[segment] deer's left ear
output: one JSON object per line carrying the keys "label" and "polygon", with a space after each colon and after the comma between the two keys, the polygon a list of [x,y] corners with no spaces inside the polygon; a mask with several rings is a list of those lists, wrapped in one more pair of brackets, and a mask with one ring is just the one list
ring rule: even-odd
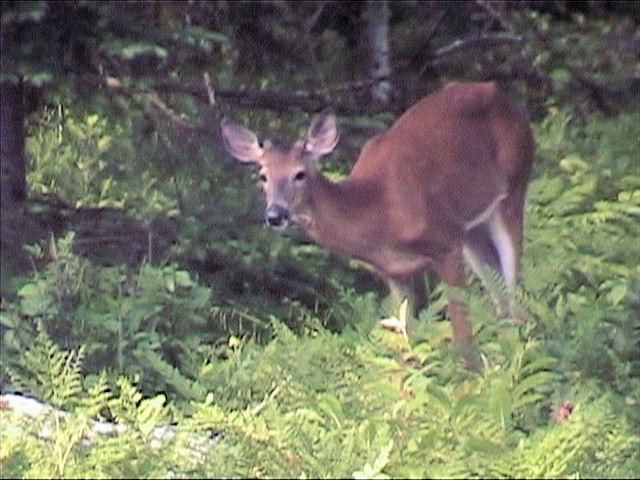
{"label": "deer's left ear", "polygon": [[221,131],[226,150],[235,158],[239,161],[245,163],[259,163],[262,158],[264,151],[255,133],[250,130],[229,121],[224,121],[221,125]]}
{"label": "deer's left ear", "polygon": [[326,111],[317,115],[313,118],[305,139],[305,150],[308,152],[318,156],[325,155],[334,150],[339,140],[339,133],[337,127],[337,120],[335,114],[330,111]]}

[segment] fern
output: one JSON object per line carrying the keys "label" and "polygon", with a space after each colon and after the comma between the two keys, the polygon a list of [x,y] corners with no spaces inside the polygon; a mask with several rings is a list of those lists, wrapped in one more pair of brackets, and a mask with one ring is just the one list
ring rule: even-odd
{"label": "fern", "polygon": [[212,306],[210,312],[211,318],[222,331],[229,335],[238,335],[244,333],[248,333],[260,339],[267,338],[272,334],[264,321],[247,312],[236,307],[228,307]]}
{"label": "fern", "polygon": [[146,441],[150,435],[158,424],[166,423],[171,415],[170,411],[166,405],[166,398],[162,393],[151,398],[145,398],[138,390],[135,384],[125,377],[118,377],[117,382],[120,391],[119,395],[109,400],[108,405],[111,412],[118,421],[126,424],[133,425]]}
{"label": "fern", "polygon": [[362,470],[353,472],[353,478],[358,479],[386,479],[390,477],[382,473],[382,471],[389,461],[389,456],[393,446],[393,440],[390,440],[386,446],[382,447],[379,454],[372,464],[366,463]]}
{"label": "fern", "polygon": [[523,442],[517,450],[507,456],[507,465],[503,465],[504,470],[516,476],[545,478],[554,477],[571,477],[612,478],[629,476],[635,472],[636,477],[640,470],[640,435],[630,426],[625,417],[618,414],[615,407],[608,397],[592,398],[593,386],[586,384],[578,386],[575,400],[576,406],[568,420],[539,431],[535,435]]}
{"label": "fern", "polygon": [[149,369],[162,378],[167,384],[172,386],[183,397],[196,400],[204,398],[206,392],[200,384],[192,380],[187,379],[180,371],[165,361],[162,356],[152,350],[151,345],[140,344],[131,354]]}
{"label": "fern", "polygon": [[78,403],[82,389],[82,377],[81,373],[84,350],[82,346],[75,351],[64,351],[53,342],[40,326],[39,331],[32,344],[8,371],[10,377],[15,386],[57,406],[74,406]]}
{"label": "fern", "polygon": [[[81,373],[84,351],[82,346],[76,350],[64,351],[51,340],[41,325],[39,325],[38,332],[31,347],[17,360],[13,367],[8,368],[8,374],[15,386],[38,397],[44,401],[53,405],[70,409],[82,404],[84,398]],[[34,428],[44,428],[37,435],[51,437],[51,441],[47,446],[50,464],[44,468],[48,476],[64,476],[66,467],[73,450],[84,436],[89,423],[88,417],[63,416],[58,413],[52,413],[48,418],[44,418],[35,423]]]}
{"label": "fern", "polygon": [[82,396],[78,406],[77,411],[82,413],[91,418],[98,418],[105,415],[104,414],[108,409],[109,402],[114,397],[107,374],[101,371],[100,375],[85,378],[85,384],[86,394]]}

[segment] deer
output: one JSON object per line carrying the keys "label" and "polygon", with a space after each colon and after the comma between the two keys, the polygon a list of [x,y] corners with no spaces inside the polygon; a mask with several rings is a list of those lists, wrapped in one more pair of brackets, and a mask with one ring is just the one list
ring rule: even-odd
{"label": "deer", "polygon": [[[534,142],[528,119],[493,82],[452,82],[416,102],[387,130],[372,137],[364,145],[348,176],[339,182],[332,182],[316,169],[317,160],[335,150],[339,140],[336,115],[329,109],[314,116],[304,138],[286,146],[261,141],[251,130],[227,120],[221,122],[221,134],[226,151],[239,162],[257,165],[266,200],[265,219],[269,226],[282,229],[293,222],[317,243],[333,251],[357,258],[372,266],[386,281],[393,295],[408,300],[415,316],[416,300],[424,291],[424,272],[432,270],[453,290],[466,287],[465,263],[486,283],[488,269],[495,270],[511,293],[518,279],[522,244],[525,195],[534,155]],[[449,295],[446,312],[452,326],[453,339],[461,345],[470,343],[473,337],[464,302],[456,295]]]}

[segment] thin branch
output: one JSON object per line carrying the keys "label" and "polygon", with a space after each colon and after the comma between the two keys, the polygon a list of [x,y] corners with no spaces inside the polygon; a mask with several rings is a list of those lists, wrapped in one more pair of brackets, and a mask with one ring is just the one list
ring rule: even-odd
{"label": "thin branch", "polygon": [[147,93],[146,92],[146,96],[152,106],[159,110],[162,114],[178,126],[183,129],[191,131],[197,131],[199,128],[183,119],[166,105],[160,98],[156,91],[152,91]]}
{"label": "thin branch", "polygon": [[[185,131],[202,136],[207,137],[211,137],[211,128],[207,126],[194,124],[182,118],[167,105],[160,97],[156,90],[147,91],[141,90],[137,90],[125,87],[120,80],[114,77],[103,77],[95,75],[85,75],[84,80],[95,84],[99,87],[105,88],[110,91],[133,99],[135,93],[142,95],[152,106],[175,125]],[[204,88],[201,93],[205,96],[201,99],[206,102],[209,98]]]}
{"label": "thin branch", "polygon": [[216,102],[215,97],[215,92],[211,82],[210,76],[209,76],[208,72],[204,72],[204,79],[205,87],[206,87],[209,100],[209,105],[213,106]]}
{"label": "thin branch", "polygon": [[[297,108],[308,113],[315,113],[329,106],[333,108],[338,114],[348,114],[361,113],[365,110],[372,113],[386,109],[380,108],[372,108],[353,103],[337,103],[331,100],[332,94],[366,89],[376,83],[389,77],[385,76],[368,80],[349,82],[325,89],[314,91],[283,92],[270,90],[240,89],[216,88],[216,98],[218,102],[222,100],[246,107],[255,108],[263,108],[281,112],[287,111],[293,108]],[[188,94],[204,102],[208,102],[208,96],[205,88],[191,85],[187,85],[165,81],[157,83],[152,88],[157,91]]]}
{"label": "thin branch", "polygon": [[[328,98],[324,95],[311,92],[282,92],[265,90],[216,88],[216,99],[230,101],[243,106],[266,108],[278,111],[285,111],[291,108],[296,107],[308,112],[315,112],[328,105]],[[185,93],[207,103],[209,98],[206,88],[175,83],[166,81],[157,83],[152,87],[157,91]]]}
{"label": "thin branch", "polygon": [[314,12],[304,24],[304,32],[308,35],[315,26],[322,14],[327,2],[321,1],[316,4],[316,8]]}
{"label": "thin branch", "polygon": [[476,0],[476,4],[485,10],[491,18],[499,23],[503,27],[510,26],[510,22],[506,19],[504,14],[499,10],[499,6],[494,4],[490,1],[484,0]]}
{"label": "thin branch", "polygon": [[474,48],[490,46],[498,44],[515,43],[522,43],[523,37],[506,34],[486,34],[465,39],[459,39],[444,47],[441,47],[432,54],[432,58],[427,61],[419,71],[421,76],[428,67],[436,65],[441,62],[443,57],[453,54],[459,51]]}
{"label": "thin branch", "polygon": [[345,83],[334,87],[312,92],[305,91],[285,92],[267,90],[245,89],[214,88],[212,83],[208,86],[204,86],[165,81],[157,82],[150,91],[138,91],[125,87],[116,77],[103,77],[95,75],[86,75],[83,80],[90,82],[98,87],[106,88],[112,92],[131,97],[135,93],[145,96],[154,107],[174,124],[183,129],[200,134],[210,134],[210,128],[193,124],[182,118],[167,105],[163,102],[158,93],[179,93],[189,95],[206,104],[211,104],[211,95],[214,94],[214,101],[217,105],[222,100],[246,107],[253,108],[263,108],[281,112],[289,111],[293,108],[297,108],[308,113],[315,113],[327,107],[333,108],[336,113],[345,115],[361,113],[366,109],[369,113],[374,113],[384,110],[383,108],[367,108],[355,103],[336,103],[331,101],[332,94],[365,89],[374,83],[386,78],[377,78],[364,81],[357,81]]}

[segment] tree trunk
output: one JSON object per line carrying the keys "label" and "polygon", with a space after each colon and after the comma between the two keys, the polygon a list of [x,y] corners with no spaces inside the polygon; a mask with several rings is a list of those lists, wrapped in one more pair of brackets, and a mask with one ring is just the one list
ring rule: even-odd
{"label": "tree trunk", "polygon": [[25,142],[24,125],[23,90],[21,82],[13,83],[7,80],[0,83],[0,163],[1,179],[0,188],[2,207],[3,211],[26,199],[26,176],[24,146]]}
{"label": "tree trunk", "polygon": [[390,60],[389,30],[390,12],[387,0],[367,0],[363,10],[364,39],[365,43],[364,48],[367,61],[368,76],[372,83],[369,93],[373,103],[378,106],[387,105],[390,100],[392,87],[389,78],[391,73]]}

